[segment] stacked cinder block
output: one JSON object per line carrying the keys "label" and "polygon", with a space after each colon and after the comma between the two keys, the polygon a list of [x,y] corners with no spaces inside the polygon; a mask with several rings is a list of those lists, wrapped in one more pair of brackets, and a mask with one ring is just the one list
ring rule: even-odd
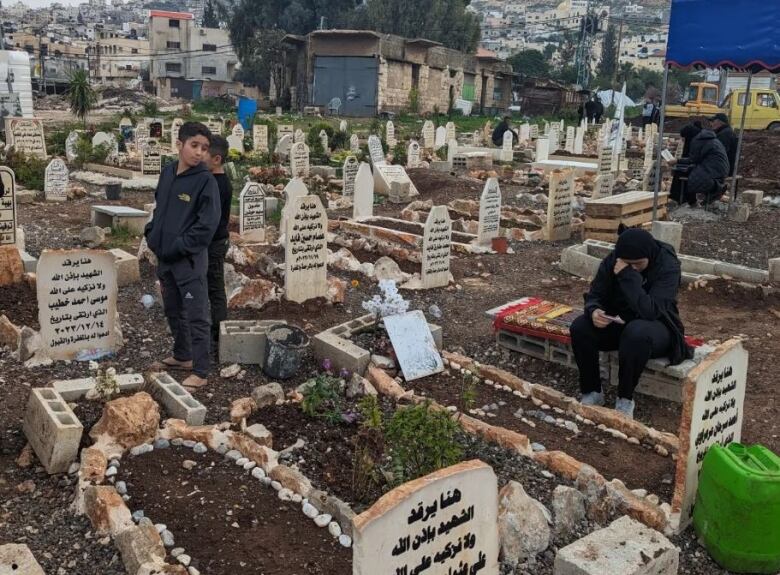
{"label": "stacked cinder block", "polygon": [[47,472],[51,474],[67,472],[70,465],[76,458],[83,431],[83,426],[60,394],[52,388],[35,388],[31,390],[23,422],[23,431],[33,449]]}

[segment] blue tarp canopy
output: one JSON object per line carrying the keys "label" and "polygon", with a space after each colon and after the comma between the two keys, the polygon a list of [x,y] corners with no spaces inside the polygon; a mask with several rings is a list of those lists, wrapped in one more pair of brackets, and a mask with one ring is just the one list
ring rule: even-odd
{"label": "blue tarp canopy", "polygon": [[702,67],[748,69],[755,71],[766,70],[780,73],[780,0],[673,0],[666,58],[667,64],[682,67],[698,66]]}

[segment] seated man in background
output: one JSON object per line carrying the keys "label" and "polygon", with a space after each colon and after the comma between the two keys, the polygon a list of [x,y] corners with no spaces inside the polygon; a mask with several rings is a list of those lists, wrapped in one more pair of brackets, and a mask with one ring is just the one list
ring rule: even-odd
{"label": "seated man in background", "polygon": [[689,157],[683,157],[678,163],[675,159],[668,161],[676,173],[687,176],[687,184],[679,199],[679,203],[687,202],[691,207],[696,206],[700,196],[706,205],[719,198],[725,188],[725,179],[729,172],[730,167],[726,150],[713,131],[704,129],[691,140]]}
{"label": "seated man in background", "polygon": [[506,131],[511,131],[513,135],[513,145],[517,143],[519,138],[511,127],[511,119],[508,115],[503,117],[502,121],[497,125],[492,134],[491,139],[495,146],[500,147],[503,145],[503,136]]}
{"label": "seated man in background", "polygon": [[585,314],[574,321],[570,329],[575,358],[578,366],[582,403],[586,405],[604,405],[599,366],[599,352],[618,350],[619,363],[618,392],[615,409],[629,418],[633,418],[634,406],[633,393],[649,358],[668,357],[673,365],[693,356],[684,339],[684,330],[677,307],[677,294],[681,281],[681,266],[672,246],[656,240],[645,230],[632,228],[623,230],[618,239],[614,251],[603,260],[585,298]]}

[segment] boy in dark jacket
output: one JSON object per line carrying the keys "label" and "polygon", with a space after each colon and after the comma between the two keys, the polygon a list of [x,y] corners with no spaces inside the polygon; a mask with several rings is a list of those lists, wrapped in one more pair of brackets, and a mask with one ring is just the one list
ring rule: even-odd
{"label": "boy in dark jacket", "polygon": [[681,279],[681,266],[672,247],[656,240],[645,230],[632,228],[624,231],[619,237],[614,251],[603,260],[585,298],[585,313],[572,323],[570,330],[575,358],[578,366],[583,405],[604,405],[604,397],[601,387],[599,364],[599,351],[618,350],[619,358],[618,397],[614,409],[633,419],[634,404],[633,393],[649,358],[669,357],[671,364],[675,365],[690,357],[691,353],[684,339],[684,331],[677,307],[677,294]]}
{"label": "boy in dark jacket", "polygon": [[157,273],[161,286],[164,308],[174,341],[173,355],[161,361],[163,367],[193,371],[182,383],[185,387],[199,387],[206,384],[209,368],[210,326],[206,276],[208,261],[207,250],[219,222],[220,212],[217,184],[203,161],[209,149],[211,133],[202,123],[188,122],[180,127],[178,144],[179,160],[166,166],[161,174],[155,194],[156,205],[152,221],[146,226],[145,233],[148,246],[159,260]]}
{"label": "boy in dark jacket", "polygon": [[229,179],[225,173],[223,164],[229,150],[229,145],[226,139],[220,135],[212,134],[210,146],[206,162],[218,185],[220,204],[220,218],[218,226],[208,250],[208,270],[207,274],[208,294],[211,307],[211,324],[212,338],[215,342],[219,340],[220,323],[227,319],[227,303],[224,278],[224,262],[229,246],[229,237],[228,226],[230,217],[232,198],[232,187]]}

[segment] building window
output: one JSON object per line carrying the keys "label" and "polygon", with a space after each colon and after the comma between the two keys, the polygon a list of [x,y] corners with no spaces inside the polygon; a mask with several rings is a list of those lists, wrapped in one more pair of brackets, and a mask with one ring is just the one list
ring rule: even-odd
{"label": "building window", "polygon": [[204,75],[216,75],[217,71],[216,67],[210,66],[203,66],[202,68],[202,72],[200,72]]}
{"label": "building window", "polygon": [[180,26],[180,21],[175,19],[171,19],[168,23],[169,27],[174,28],[179,28]]}
{"label": "building window", "polygon": [[168,41],[167,44],[167,48],[170,49],[180,49],[181,44],[179,43],[181,42],[176,42]]}
{"label": "building window", "polygon": [[131,51],[132,54],[138,54],[138,49],[136,48],[132,48]]}
{"label": "building window", "polygon": [[181,63],[174,63],[168,62],[165,64],[165,68],[166,72],[179,73],[181,73]]}
{"label": "building window", "polygon": [[202,49],[205,53],[205,51],[216,52],[217,48],[216,44],[204,44]]}

